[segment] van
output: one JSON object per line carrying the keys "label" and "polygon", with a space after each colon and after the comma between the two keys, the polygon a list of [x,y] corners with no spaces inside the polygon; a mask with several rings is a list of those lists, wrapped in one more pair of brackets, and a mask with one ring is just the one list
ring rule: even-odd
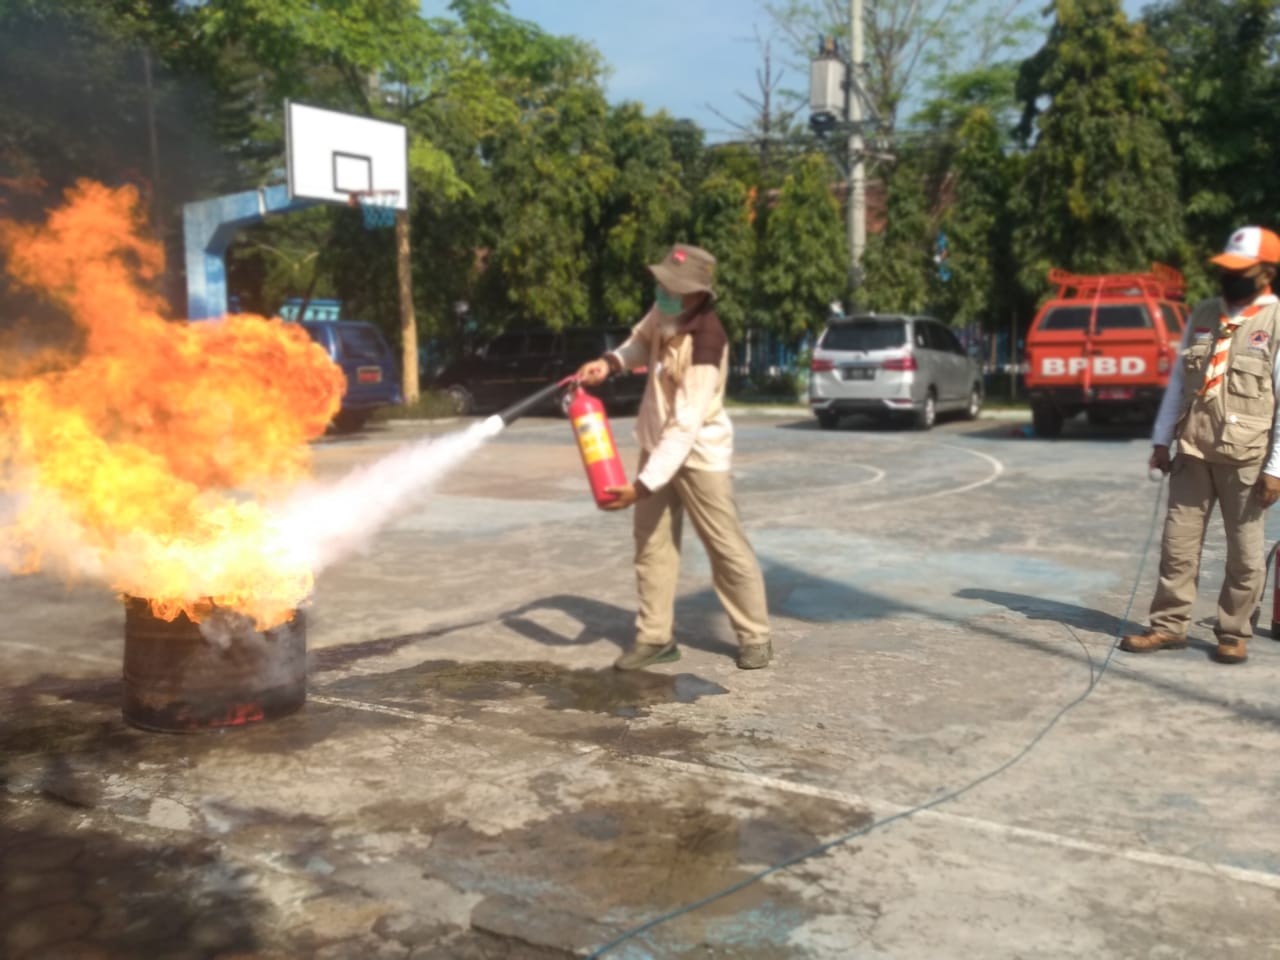
{"label": "van", "polygon": [[1046,438],[1060,436],[1065,420],[1085,412],[1090,423],[1098,426],[1122,415],[1136,414],[1153,420],[1177,356],[1181,335],[1189,311],[1184,301],[1185,285],[1180,272],[1157,263],[1146,274],[1077,275],[1055,268],[1048,276],[1058,291],[1042,305],[1027,336],[1027,383],[1035,435]]}
{"label": "van", "polygon": [[867,314],[831,321],[818,341],[810,367],[809,402],[821,428],[835,429],[844,415],[859,414],[911,424],[920,429],[932,429],[940,412],[960,412],[971,419],[978,418],[983,400],[983,380],[980,368],[950,329],[931,317]]}
{"label": "van", "polygon": [[[543,329],[515,329],[496,336],[477,352],[444,369],[431,385],[448,395],[456,414],[463,415],[501,409],[573,373],[583,364],[617,348],[629,338],[632,329],[625,327],[583,328],[554,331]],[[613,411],[632,411],[640,404],[645,388],[645,377],[623,372],[591,390]],[[554,409],[554,401],[549,401],[548,411]]]}
{"label": "van", "polygon": [[374,411],[381,407],[400,405],[403,401],[402,388],[395,356],[378,328],[366,322],[343,320],[306,320],[300,324],[343,371],[347,384],[340,411],[335,417],[334,428],[341,432],[357,431],[363,428]]}

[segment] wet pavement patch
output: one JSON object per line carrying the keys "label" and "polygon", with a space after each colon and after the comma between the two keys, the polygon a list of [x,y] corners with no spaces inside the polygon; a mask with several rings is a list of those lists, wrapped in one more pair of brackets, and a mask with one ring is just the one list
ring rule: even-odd
{"label": "wet pavement patch", "polygon": [[691,674],[667,674],[637,671],[574,669],[543,661],[465,661],[435,660],[393,672],[348,678],[326,686],[325,692],[334,695],[431,709],[432,697],[456,704],[504,701],[529,696],[542,697],[547,708],[599,713],[625,717],[643,716],[654,705],[669,703],[692,703],[705,696],[723,695],[728,692],[724,687]]}
{"label": "wet pavement patch", "polygon": [[[616,720],[602,725],[576,729],[571,735],[574,740],[596,744],[617,754],[653,756],[672,756],[689,759],[700,755],[698,749],[708,738],[708,733],[674,724],[639,727]],[[531,731],[536,735],[563,741],[571,736],[562,731]]]}
{"label": "wet pavement patch", "polygon": [[[562,916],[560,936],[543,931],[540,945],[582,948],[583,928],[625,929],[660,912],[694,902],[744,880],[759,869],[811,849],[827,838],[870,822],[870,814],[806,796],[711,810],[695,792],[671,801],[596,803],[494,836],[478,833],[464,825],[448,826],[436,833],[424,860],[425,871],[458,887],[526,906],[530,916]],[[674,957],[702,941],[723,943],[740,935],[757,948],[743,957],[794,956],[787,944],[789,932],[812,916],[814,907],[795,894],[765,880],[707,906],[659,939]]]}
{"label": "wet pavement patch", "polygon": [[[180,960],[254,951],[261,945],[256,931],[267,910],[253,895],[247,876],[218,859],[215,845],[200,841],[180,846],[141,843],[93,829],[77,830],[39,818],[31,819],[12,815],[0,827],[0,956],[21,960],[88,958],[100,960],[152,957]],[[0,815],[15,809],[0,808]]]}

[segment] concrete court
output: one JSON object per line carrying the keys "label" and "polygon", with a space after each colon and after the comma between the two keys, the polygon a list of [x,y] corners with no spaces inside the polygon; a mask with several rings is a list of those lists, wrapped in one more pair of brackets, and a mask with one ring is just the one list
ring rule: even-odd
{"label": "concrete court", "polygon": [[[310,617],[311,701],[296,717],[214,736],[150,735],[119,721],[122,614],[110,594],[31,578],[1,580],[0,687],[0,956],[19,958],[534,958],[585,955],[625,930],[825,841],[956,789],[1009,760],[1091,681],[1121,623],[1158,488],[1145,477],[1146,443],[1135,430],[1087,436],[1081,425],[1053,444],[1018,437],[1013,423],[948,424],[929,434],[866,429],[819,432],[807,421],[738,417],[740,506],[767,572],[778,658],[768,671],[739,672],[700,548],[689,535],[678,621],[685,659],[643,675],[618,676],[607,668],[629,635],[633,602],[628,521],[593,509],[566,425],[550,418],[519,422],[359,555],[322,577]],[[1016,765],[945,804],[884,827],[609,950],[612,958],[1255,958],[1280,955],[1280,645],[1260,635],[1245,667],[1212,664],[1206,619],[1191,649],[1139,659],[1119,652],[1100,686]],[[317,470],[330,476],[440,427],[396,425],[317,445]],[[1224,556],[1218,533],[1208,544],[1198,619],[1210,618]],[[1140,620],[1154,584],[1154,555],[1137,590]]]}

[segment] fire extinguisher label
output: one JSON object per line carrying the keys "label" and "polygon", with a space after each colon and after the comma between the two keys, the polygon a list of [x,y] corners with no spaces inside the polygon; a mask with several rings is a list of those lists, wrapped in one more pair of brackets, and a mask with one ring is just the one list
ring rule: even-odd
{"label": "fire extinguisher label", "polygon": [[584,462],[588,465],[611,459],[616,455],[612,441],[602,415],[598,413],[590,413],[576,420],[574,425]]}

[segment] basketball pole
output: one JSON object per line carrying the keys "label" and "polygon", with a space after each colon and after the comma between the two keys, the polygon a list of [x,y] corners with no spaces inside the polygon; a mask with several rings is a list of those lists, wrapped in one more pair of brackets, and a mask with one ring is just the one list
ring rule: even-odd
{"label": "basketball pole", "polygon": [[402,345],[402,386],[405,406],[412,406],[418,402],[420,394],[416,317],[413,295],[409,210],[396,210],[394,227],[396,254],[399,310]]}

